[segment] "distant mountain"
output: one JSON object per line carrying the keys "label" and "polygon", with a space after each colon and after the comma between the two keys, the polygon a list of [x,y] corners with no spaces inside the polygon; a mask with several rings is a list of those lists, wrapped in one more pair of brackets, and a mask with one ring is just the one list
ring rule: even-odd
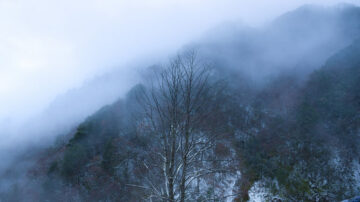
{"label": "distant mountain", "polygon": [[311,5],[306,5],[283,15],[271,22],[264,28],[251,28],[235,24],[228,23],[218,27],[208,34],[209,41],[204,40],[198,45],[210,59],[218,62],[220,66],[225,67],[235,68],[242,71],[247,75],[256,80],[261,80],[275,76],[284,71],[297,71],[299,75],[302,74],[308,75],[313,70],[323,65],[327,58],[336,52],[350,44],[352,41],[360,36],[360,8],[352,5],[340,5],[332,7],[323,7]]}
{"label": "distant mountain", "polygon": [[[4,144],[8,142],[12,145],[14,140],[19,144],[31,142],[35,144],[48,144],[50,140],[52,142],[57,135],[67,133],[87,118],[86,117],[94,113],[103,106],[115,102],[119,97],[123,97],[130,88],[138,82],[140,76],[135,76],[137,66],[134,66],[134,68],[126,71],[119,69],[91,79],[80,86],[70,90],[56,97],[44,110],[20,125],[16,131],[9,132],[9,139],[4,138]],[[20,140],[17,138],[19,134],[23,136]]]}

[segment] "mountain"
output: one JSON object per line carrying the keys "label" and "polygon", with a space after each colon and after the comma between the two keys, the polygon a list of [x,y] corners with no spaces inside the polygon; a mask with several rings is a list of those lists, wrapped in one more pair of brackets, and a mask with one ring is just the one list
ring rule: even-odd
{"label": "mountain", "polygon": [[297,74],[307,75],[317,68],[323,65],[327,58],[348,45],[359,36],[360,30],[360,8],[350,5],[339,5],[332,7],[324,7],[312,5],[306,5],[279,17],[269,24],[262,28],[254,28],[228,23],[218,27],[209,32],[199,45],[203,52],[207,56],[213,61],[218,61],[219,65],[240,70],[249,77],[256,80],[266,80],[270,77],[273,77],[284,71],[297,71]]}
{"label": "mountain", "polygon": [[[188,99],[202,100],[195,108],[199,110],[186,115],[195,117],[191,122],[161,122],[168,116],[173,115],[181,120],[187,99],[182,100],[184,87],[178,81],[186,77],[186,72],[172,81],[181,87],[162,91],[170,82],[159,83],[158,91],[150,91],[157,84],[144,82],[133,87],[125,96],[102,108],[64,135],[60,135],[53,146],[23,156],[18,161],[30,158],[33,162],[20,178],[15,178],[20,169],[15,169],[16,163],[1,177],[0,199],[6,201],[141,201],[153,199],[157,201],[169,196],[169,187],[176,191],[175,197],[180,198],[181,180],[170,181],[167,173],[162,171],[172,163],[158,164],[164,159],[172,159],[162,153],[166,138],[176,137],[159,134],[175,134],[181,139],[182,130],[195,139],[196,146],[186,147],[196,151],[191,157],[195,159],[187,169],[189,180],[186,187],[187,201],[207,201],[211,199],[221,201],[247,201],[256,195],[264,200],[299,201],[338,201],[355,196],[360,190],[359,172],[360,106],[360,8],[350,5],[341,5],[329,8],[307,5],[281,16],[264,28],[258,29],[232,25],[225,25],[210,33],[202,40],[192,45],[199,49],[200,61],[210,61],[215,67],[196,92],[204,92]],[[176,74],[175,64],[189,65],[175,59],[159,77],[164,79],[169,72]],[[182,107],[172,108],[165,98],[180,95],[172,100]],[[148,118],[160,108],[167,110],[153,119]],[[175,158],[173,162],[186,162],[182,152],[179,158]],[[175,173],[184,173],[184,164],[180,164]],[[144,102],[153,107],[147,109],[143,102],[150,99],[154,102]],[[190,124],[194,124],[193,130],[185,130]],[[210,86],[217,91],[213,95]],[[178,151],[185,145],[181,142]],[[183,57],[189,57],[186,51]],[[172,188],[169,182],[175,183]],[[153,125],[152,121],[160,121]]]}
{"label": "mountain", "polygon": [[[240,156],[244,165],[242,182],[251,184],[258,181],[262,181],[275,197],[301,201],[319,201],[324,200],[337,201],[350,198],[358,192],[360,187],[358,162],[360,121],[359,117],[360,105],[359,89],[360,85],[360,61],[358,56],[360,49],[360,44],[357,40],[349,46],[330,57],[323,67],[313,72],[305,83],[299,87],[292,77],[280,77],[259,96],[260,102],[264,112],[271,115],[269,120],[264,119],[264,124],[268,124],[259,134],[255,135],[246,142],[240,142],[238,147]],[[284,98],[287,105],[281,105]]]}

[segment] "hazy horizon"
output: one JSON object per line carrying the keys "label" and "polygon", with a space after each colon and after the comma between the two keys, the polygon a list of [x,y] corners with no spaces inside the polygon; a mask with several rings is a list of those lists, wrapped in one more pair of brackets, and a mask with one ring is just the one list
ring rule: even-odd
{"label": "hazy horizon", "polygon": [[0,96],[2,100],[0,107],[0,121],[22,120],[38,113],[51,103],[55,98],[71,89],[81,87],[84,82],[118,68],[126,68],[127,64],[135,61],[139,58],[165,55],[175,51],[185,44],[200,37],[207,30],[223,22],[230,21],[237,21],[252,26],[258,26],[265,23],[281,14],[304,4],[315,3],[321,5],[331,5],[342,2],[356,3],[353,1],[280,1],[231,1],[163,1],[159,0],[153,1],[103,1],[63,1],[55,3],[40,0],[30,1],[12,1],[2,0],[0,4],[0,17],[7,20],[0,22],[1,32],[0,39],[1,47],[0,54],[2,59],[0,63]]}
{"label": "hazy horizon", "polygon": [[[50,107],[54,115],[62,114],[64,109],[60,108],[54,111],[51,106],[61,103],[65,98],[65,104],[71,102],[71,92],[81,91],[88,92],[80,89],[92,88],[93,83],[105,75],[118,75],[119,81],[107,84],[115,86],[111,90],[117,93],[105,92],[104,96],[95,102],[81,106],[78,113],[71,113],[72,109],[66,109],[67,115],[50,121],[52,126],[62,127],[61,123],[67,120],[73,116],[75,120],[88,115],[105,104],[126,93],[137,81],[138,70],[166,58],[177,51],[183,46],[199,39],[208,31],[223,23],[232,22],[253,27],[262,27],[276,17],[305,4],[313,4],[325,6],[330,6],[341,3],[352,3],[356,5],[356,1],[341,1],[333,0],[311,1],[287,1],[283,0],[271,1],[237,1],[233,0],[221,1],[216,0],[208,1],[166,1],[158,0],[149,2],[140,0],[128,2],[124,1],[64,1],[52,3],[43,0],[27,1],[12,1],[2,0],[0,4],[0,17],[7,20],[1,22],[0,46],[0,95],[1,99],[0,112],[0,127],[2,131],[0,138],[15,134],[14,141],[24,133],[24,123],[28,123],[38,134],[38,127],[46,131],[43,126],[34,126],[34,118],[41,119]],[[86,95],[89,99],[96,94],[90,92]]]}

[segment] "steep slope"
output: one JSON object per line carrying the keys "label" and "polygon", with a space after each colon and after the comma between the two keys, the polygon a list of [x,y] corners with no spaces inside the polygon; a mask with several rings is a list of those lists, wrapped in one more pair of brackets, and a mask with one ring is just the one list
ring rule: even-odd
{"label": "steep slope", "polygon": [[[264,103],[262,109],[266,114],[270,114],[270,119],[261,119],[266,126],[246,141],[237,143],[237,147],[242,164],[243,177],[239,183],[247,183],[262,182],[264,187],[276,197],[289,200],[304,201],[334,201],[353,197],[359,190],[360,186],[358,176],[360,132],[360,98],[359,94],[360,84],[360,41],[358,40],[328,59],[324,66],[311,74],[309,79],[303,86],[294,90],[287,90],[295,85],[289,85],[289,80],[285,79],[282,86],[281,97],[292,97],[295,91],[296,97],[294,104],[288,107],[285,114],[276,108],[272,103],[279,103],[279,84],[268,87],[259,98]],[[277,84],[281,79],[273,81]]]}
{"label": "steep slope", "polygon": [[305,113],[312,111],[313,120],[310,121],[314,124],[323,123],[329,134],[331,134],[337,137],[336,141],[345,144],[344,149],[348,152],[347,157],[351,158],[356,157],[359,151],[359,131],[360,121],[359,117],[360,107],[360,60],[359,56],[360,50],[360,40],[357,40],[350,46],[336,54],[328,60],[324,67],[312,75],[305,89],[304,96],[304,100],[302,106],[307,108]]}
{"label": "steep slope", "polygon": [[[121,99],[110,105],[104,107],[88,118],[82,123],[72,132],[64,136],[59,136],[54,146],[38,154],[36,164],[27,173],[26,178],[22,180],[23,182],[7,188],[7,192],[0,194],[0,198],[5,201],[18,200],[23,201],[25,199],[19,196],[26,196],[26,200],[35,201],[70,201],[74,200],[91,201],[100,201],[105,199],[113,201],[131,201],[138,200],[143,196],[142,189],[132,187],[128,184],[139,184],[144,171],[142,161],[145,155],[144,149],[150,140],[143,136],[137,134],[131,121],[131,114],[135,109],[133,105],[135,97],[130,90],[126,99]],[[134,91],[142,86],[137,86],[132,89]],[[5,174],[9,175],[10,171]]]}

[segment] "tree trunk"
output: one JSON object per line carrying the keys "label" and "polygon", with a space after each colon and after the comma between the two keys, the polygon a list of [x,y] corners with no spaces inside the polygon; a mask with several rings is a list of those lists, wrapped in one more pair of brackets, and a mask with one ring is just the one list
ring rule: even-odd
{"label": "tree trunk", "polygon": [[181,181],[180,188],[180,202],[184,202],[185,201],[186,193],[186,177],[187,173],[188,159],[187,160],[189,149],[189,135],[190,135],[188,127],[189,121],[186,122],[188,122],[186,128],[185,132],[185,136],[184,153],[182,158],[183,162],[183,165]]}
{"label": "tree trunk", "polygon": [[175,201],[174,190],[174,174],[175,162],[175,158],[176,140],[175,133],[174,129],[173,129],[171,137],[172,139],[171,153],[170,157],[169,174],[169,178],[168,176],[169,182],[169,201],[171,202]]}

